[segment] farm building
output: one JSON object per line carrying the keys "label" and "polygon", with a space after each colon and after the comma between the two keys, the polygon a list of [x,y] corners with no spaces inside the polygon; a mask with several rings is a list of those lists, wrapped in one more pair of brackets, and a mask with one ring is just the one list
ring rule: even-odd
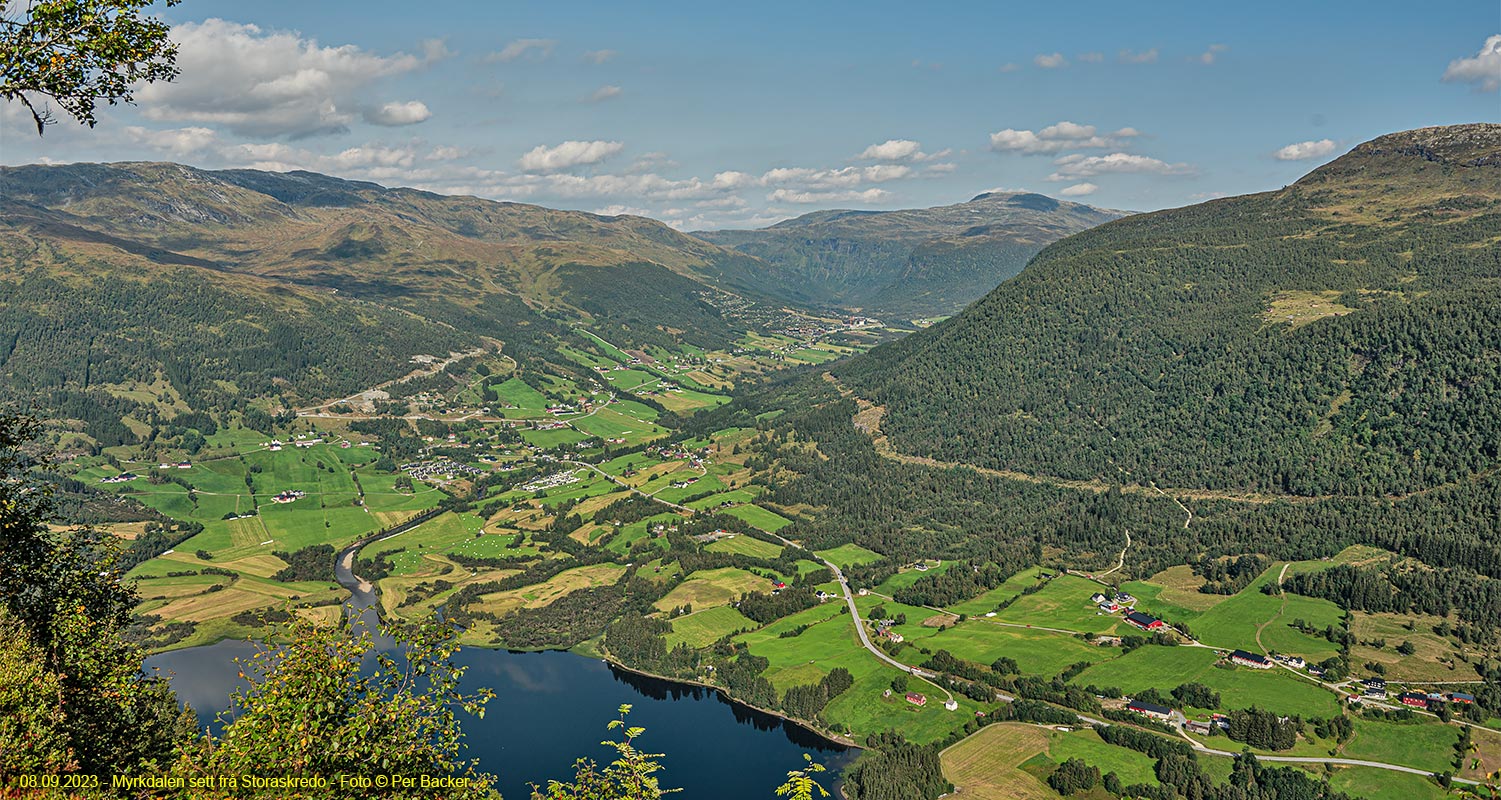
{"label": "farm building", "polygon": [[1404,705],[1426,709],[1430,700],[1426,694],[1417,692],[1403,692],[1398,698]]}
{"label": "farm building", "polygon": [[1273,666],[1272,662],[1265,657],[1260,655],[1241,650],[1234,650],[1228,658],[1232,663],[1257,669],[1268,669]]}
{"label": "farm building", "polygon": [[1452,702],[1469,705],[1475,702],[1474,696],[1470,694],[1455,692],[1448,694],[1447,698]]}
{"label": "farm building", "polygon": [[1090,599],[1091,603],[1098,605],[1106,602],[1109,598],[1105,595],[1101,593],[1094,593]]}
{"label": "farm building", "polygon": [[954,711],[958,709],[958,705],[957,701],[953,699],[945,700],[944,708],[949,711]]}
{"label": "farm building", "polygon": [[1191,720],[1186,723],[1186,727],[1189,732],[1204,735],[1209,735],[1211,728],[1210,723],[1202,721]]}
{"label": "farm building", "polygon": [[1172,713],[1172,709],[1167,707],[1142,701],[1137,701],[1133,700],[1126,706],[1127,710],[1147,716],[1156,719],[1168,719]]}
{"label": "farm building", "polygon": [[1125,618],[1127,622],[1140,629],[1146,631],[1155,631],[1164,627],[1164,623],[1160,620],[1143,613],[1134,611],[1127,614]]}
{"label": "farm building", "polygon": [[924,706],[926,703],[926,698],[923,694],[912,692],[906,694],[905,698],[908,702],[918,706]]}

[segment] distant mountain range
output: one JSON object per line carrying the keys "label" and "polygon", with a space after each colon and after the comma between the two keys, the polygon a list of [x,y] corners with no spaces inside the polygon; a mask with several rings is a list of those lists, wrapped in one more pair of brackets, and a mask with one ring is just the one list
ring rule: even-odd
{"label": "distant mountain range", "polygon": [[959,315],[834,369],[855,392],[886,409],[880,425],[899,451],[944,461],[1068,478],[1303,495],[1403,495],[1492,473],[1501,462],[1501,124],[1474,124],[1407,131],[1370,140],[1284,189],[1120,219],[1052,244],[1023,271]]}
{"label": "distant mountain range", "polygon": [[125,386],[156,381],[169,384],[180,409],[230,409],[275,396],[287,404],[340,395],[407,372],[410,356],[469,350],[485,339],[499,340],[514,359],[549,359],[574,325],[585,325],[623,346],[727,346],[753,325],[743,317],[747,307],[779,312],[779,303],[741,289],[727,304],[718,288],[723,275],[756,272],[760,262],[643,218],[604,216],[384,187],[304,172],[206,171],[174,164],[126,163],[0,168],[0,394],[73,419],[116,420],[105,441],[127,438],[118,421],[134,412]]}
{"label": "distant mountain range", "polygon": [[1126,212],[1098,208],[1030,193],[986,192],[964,203],[932,208],[889,211],[834,210],[814,212],[758,230],[699,231],[696,236],[762,260],[774,268],[739,277],[740,284],[797,304],[846,307],[905,317],[939,316],[956,312],[1020,271],[1037,252],[1058,239],[1124,216]]}

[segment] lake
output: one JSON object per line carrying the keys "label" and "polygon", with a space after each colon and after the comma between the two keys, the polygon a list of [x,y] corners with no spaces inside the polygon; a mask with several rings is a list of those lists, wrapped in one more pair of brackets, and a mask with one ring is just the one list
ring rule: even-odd
{"label": "lake", "polygon": [[[478,759],[481,769],[499,776],[498,787],[507,800],[524,800],[530,796],[529,783],[570,776],[573,759],[586,756],[608,763],[614,752],[599,743],[614,735],[605,728],[620,704],[634,705],[628,723],[647,729],[637,744],[649,752],[662,753],[661,785],[684,789],[674,797],[743,800],[770,798],[788,770],[800,767],[806,752],[830,769],[821,782],[832,791],[838,775],[855,753],[834,745],[800,727],[728,701],[708,690],[628,673],[600,661],[564,652],[519,653],[466,647],[454,659],[469,668],[462,687],[465,692],[484,685],[496,691],[483,720],[460,714],[469,748],[465,756]],[[228,694],[241,683],[232,659],[247,658],[256,651],[252,643],[232,640],[209,646],[164,653],[148,659],[147,666],[169,671],[179,699],[192,705],[204,726],[228,706]]]}

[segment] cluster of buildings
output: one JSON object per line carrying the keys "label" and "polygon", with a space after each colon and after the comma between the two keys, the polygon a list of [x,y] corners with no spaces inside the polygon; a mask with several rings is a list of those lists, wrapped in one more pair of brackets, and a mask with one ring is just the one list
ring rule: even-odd
{"label": "cluster of buildings", "polygon": [[894,631],[893,627],[895,624],[895,619],[874,620],[877,638],[886,640],[895,643],[900,643],[904,641],[904,638],[901,634]]}
{"label": "cluster of buildings", "polygon": [[105,484],[115,484],[128,482],[140,476],[131,472],[123,472],[117,475],[101,478],[99,482]]}
{"label": "cluster of buildings", "polygon": [[284,504],[293,502],[305,496],[305,493],[299,490],[287,490],[277,494],[272,497],[273,502]]}
{"label": "cluster of buildings", "polygon": [[579,482],[581,478],[576,470],[567,470],[536,479],[518,487],[525,491],[534,492],[571,484]]}
{"label": "cluster of buildings", "polygon": [[[1396,698],[1403,705],[1424,710],[1432,710],[1438,706],[1445,704],[1472,705],[1475,701],[1474,695],[1460,692],[1422,692],[1409,690],[1398,694]],[[1351,701],[1359,699],[1387,700],[1389,696],[1387,682],[1380,678],[1370,678],[1361,681],[1362,693],[1351,697]]]}
{"label": "cluster of buildings", "polygon": [[1102,593],[1096,593],[1091,598],[1091,602],[1097,605],[1101,612],[1112,614],[1125,610],[1129,611],[1133,610],[1137,599],[1126,593],[1116,593],[1112,596]]}
{"label": "cluster of buildings", "polygon": [[415,478],[426,481],[447,480],[459,475],[467,475],[476,476],[484,473],[479,468],[445,459],[443,460],[403,463],[400,468]]}
{"label": "cluster of buildings", "polygon": [[174,468],[179,469],[190,469],[192,465],[189,461],[184,460],[175,463],[169,462],[163,462],[158,464],[158,469],[170,469]]}
{"label": "cluster of buildings", "polygon": [[[722,529],[717,529],[708,533],[695,535],[691,537],[695,541],[702,544],[706,544],[723,539],[732,538],[738,534]],[[660,524],[656,527],[661,528]]]}

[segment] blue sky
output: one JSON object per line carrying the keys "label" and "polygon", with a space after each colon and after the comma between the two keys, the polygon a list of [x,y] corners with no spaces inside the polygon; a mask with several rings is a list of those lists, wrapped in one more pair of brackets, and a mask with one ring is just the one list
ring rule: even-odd
{"label": "blue sky", "polygon": [[1429,125],[1501,119],[1501,6],[1494,2],[1371,2],[1151,3],[707,3],[321,2],[188,0],[161,13],[177,26],[183,74],[173,85],[142,88],[137,106],[109,108],[93,131],[63,121],[38,140],[13,104],[4,108],[0,161],[11,164],[47,161],[172,160],[205,167],[302,168],[388,184],[602,212],[647,214],[686,229],[756,226],[823,207],[892,208],[957,203],[987,189],[1025,189],[1109,207],[1148,210],[1282,186],[1359,142],[1390,131]]}

